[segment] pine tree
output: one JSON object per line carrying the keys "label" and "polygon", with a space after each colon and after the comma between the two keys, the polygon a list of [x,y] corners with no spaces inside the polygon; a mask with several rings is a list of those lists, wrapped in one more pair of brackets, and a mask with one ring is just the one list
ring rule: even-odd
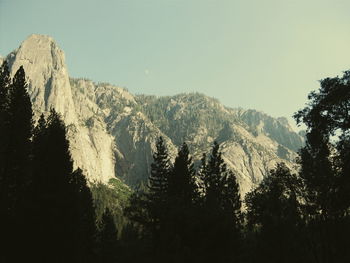
{"label": "pine tree", "polygon": [[227,167],[222,157],[222,154],[219,150],[219,144],[215,141],[211,154],[207,163],[205,159],[202,159],[202,166],[201,170],[205,193],[205,202],[210,206],[217,207],[217,209],[226,210],[231,209],[233,215],[237,215],[237,219],[240,215],[241,203],[240,199],[239,186],[233,173]]}
{"label": "pine tree", "polygon": [[6,239],[5,244],[8,246],[2,256],[6,258],[6,253],[19,257],[20,255],[14,253],[16,247],[25,248],[25,238],[22,237],[27,229],[26,222],[21,219],[25,217],[25,210],[27,206],[27,199],[28,189],[31,183],[30,174],[30,158],[32,129],[33,125],[31,103],[27,90],[27,86],[24,69],[20,67],[10,83],[9,71],[5,62],[1,68],[0,86],[0,119],[1,123],[0,134],[0,159],[1,163],[0,172],[1,209],[0,216],[4,223],[0,225],[5,228],[2,232],[2,238]]}
{"label": "pine tree", "polygon": [[159,137],[156,146],[156,151],[153,155],[154,162],[151,165],[151,171],[149,179],[149,190],[147,194],[148,203],[149,209],[149,213],[151,218],[153,231],[157,236],[159,233],[159,231],[162,220],[166,212],[167,207],[168,181],[169,174],[171,168],[167,150],[164,141],[162,137]]}
{"label": "pine tree", "polygon": [[199,195],[195,177],[196,173],[192,159],[189,155],[189,150],[187,144],[183,143],[175,160],[173,169],[169,175],[168,186],[168,207],[167,216],[165,220],[166,228],[163,232],[168,236],[167,238],[166,246],[173,262],[184,261],[189,260],[193,252],[196,245],[196,238],[197,224],[199,220],[196,206],[197,204]]}
{"label": "pine tree", "polygon": [[140,229],[142,242],[146,242],[141,246],[143,249],[143,253],[150,253],[151,255],[145,255],[145,260],[149,259],[151,262],[164,260],[166,242],[164,242],[169,236],[167,231],[166,231],[168,223],[169,193],[168,191],[169,175],[171,171],[171,166],[167,150],[163,138],[160,136],[156,144],[156,150],[153,155],[154,162],[151,165],[151,171],[148,184],[146,191],[137,191],[130,197],[130,205],[125,210],[125,215]]}
{"label": "pine tree", "polygon": [[23,67],[20,67],[13,79],[11,84],[8,88],[8,99],[7,116],[4,121],[7,122],[4,133],[8,135],[2,139],[7,140],[4,144],[3,153],[3,172],[4,184],[8,189],[7,193],[9,199],[7,200],[8,210],[9,213],[16,213],[16,207],[23,197],[25,190],[29,183],[29,172],[31,144],[31,140],[33,125],[31,104],[29,96],[27,92],[27,86]]}
{"label": "pine tree", "polygon": [[[11,80],[7,62],[6,59],[0,67],[0,121],[1,125],[0,126],[0,163],[4,164],[6,156],[5,155],[5,149],[7,149],[7,146],[9,134],[9,117],[10,119],[9,112],[9,89],[11,84]],[[1,164],[0,169],[0,176],[4,173],[5,166]]]}
{"label": "pine tree", "polygon": [[196,199],[198,192],[195,180],[195,173],[194,165],[192,159],[189,155],[189,150],[187,144],[183,143],[181,147],[175,160],[173,169],[169,176],[168,189],[168,195],[176,205],[190,207]]}
{"label": "pine tree", "polygon": [[207,162],[204,155],[202,159],[202,166],[200,169],[200,175],[204,186],[203,207],[203,224],[207,227],[205,240],[211,240],[203,245],[206,255],[206,260],[210,261],[218,259],[222,261],[233,260],[239,259],[241,252],[240,244],[241,242],[241,203],[239,190],[239,186],[233,173],[227,167],[222,157],[222,153],[220,152],[218,143],[215,141],[208,161]]}
{"label": "pine tree", "polygon": [[[8,201],[9,195],[8,172],[7,155],[8,147],[10,132],[9,119],[10,121],[9,102],[9,90],[11,83],[10,75],[6,60],[5,60],[0,69],[0,164],[0,196],[1,194],[0,203],[0,217],[2,221],[8,217],[9,209],[8,205],[10,204],[9,199]],[[7,225],[3,221],[1,226]]]}
{"label": "pine tree", "polygon": [[55,262],[60,262],[70,259],[76,262],[88,262],[93,260],[92,249],[94,245],[95,225],[95,214],[91,192],[82,173],[79,169],[73,172],[73,164],[69,150],[69,143],[66,137],[66,128],[59,114],[52,109],[46,121],[42,114],[34,131],[33,142],[33,190],[36,228],[37,232],[36,239],[41,248],[39,256],[41,260]]}

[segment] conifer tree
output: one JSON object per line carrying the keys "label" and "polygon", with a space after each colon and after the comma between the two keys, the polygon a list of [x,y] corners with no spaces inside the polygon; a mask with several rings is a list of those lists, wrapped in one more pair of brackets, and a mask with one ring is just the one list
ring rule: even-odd
{"label": "conifer tree", "polygon": [[196,173],[192,159],[189,154],[189,150],[187,144],[183,143],[178,152],[178,154],[175,160],[173,169],[169,175],[168,186],[168,208],[166,220],[166,230],[162,230],[168,235],[167,242],[168,253],[170,254],[174,262],[179,261],[189,260],[196,244],[196,238],[197,224],[199,220],[197,210],[198,199],[199,195],[195,177]]}
{"label": "conifer tree", "polygon": [[222,157],[222,153],[220,152],[218,143],[215,141],[208,162],[203,155],[202,166],[200,169],[200,175],[202,179],[204,188],[203,205],[204,216],[203,221],[207,228],[205,240],[211,240],[203,245],[205,253],[209,253],[205,259],[209,261],[218,259],[222,261],[233,260],[237,260],[240,256],[241,250],[240,246],[241,240],[241,203],[239,190],[239,186],[233,173],[227,167]]}
{"label": "conifer tree", "polygon": [[[240,215],[241,203],[240,199],[239,186],[233,173],[227,167],[222,157],[222,154],[219,149],[219,144],[215,142],[210,156],[208,162],[204,159],[202,159],[202,169],[201,167],[202,174],[201,174],[204,186],[205,194],[205,201],[207,205],[215,207],[222,210],[231,209],[233,215],[237,215],[237,220]],[[226,203],[230,201],[230,204]]]}
{"label": "conifer tree", "polygon": [[194,165],[192,159],[189,155],[189,150],[187,144],[183,143],[181,147],[175,160],[173,169],[169,176],[168,189],[168,194],[172,201],[179,205],[183,206],[190,207],[196,198],[198,193],[198,192],[195,180],[195,173]]}
{"label": "conifer tree", "polygon": [[34,131],[33,144],[33,191],[36,216],[37,241],[41,248],[40,254],[41,260],[47,260],[57,262],[61,262],[69,258],[77,262],[88,262],[93,260],[92,249],[94,244],[95,226],[95,213],[91,193],[86,181],[80,170],[73,172],[73,164],[69,150],[69,145],[66,135],[66,128],[58,113],[52,109],[46,121],[42,114]]}
{"label": "conifer tree", "polygon": [[[11,80],[7,62],[6,59],[0,67],[0,124],[1,122],[0,129],[0,163],[4,163],[5,153],[5,149],[7,149],[7,145],[8,141],[7,139],[9,135],[9,126],[8,128],[9,122],[9,89],[11,84]],[[4,167],[3,164],[0,168],[0,174],[4,174]]]}
{"label": "conifer tree", "polygon": [[154,232],[159,234],[159,230],[161,222],[166,212],[168,199],[167,200],[168,188],[168,179],[171,167],[167,150],[163,138],[159,136],[156,146],[156,151],[153,155],[154,162],[151,165],[151,171],[149,179],[149,191],[147,195],[149,209],[149,213],[151,218],[153,230]]}
{"label": "conifer tree", "polygon": [[7,116],[8,120],[7,125],[3,128],[7,129],[7,137],[3,138],[3,140],[7,140],[3,150],[4,151],[3,170],[5,182],[4,183],[8,189],[8,198],[7,203],[9,213],[16,213],[16,206],[20,204],[22,196],[29,183],[29,170],[30,160],[31,140],[33,125],[31,103],[27,90],[27,86],[23,67],[20,67],[13,79],[11,84],[8,88],[8,103]]}
{"label": "conifer tree", "polygon": [[24,69],[20,66],[11,82],[6,61],[1,67],[0,80],[0,119],[1,123],[0,132],[0,190],[1,194],[0,209],[0,218],[4,221],[2,235],[8,247],[4,249],[5,252],[1,256],[7,253],[18,256],[14,251],[15,247],[24,247],[25,240],[22,236],[28,228],[25,224],[26,222],[22,220],[25,216],[28,189],[31,183],[30,174],[30,159],[32,128],[33,127],[31,103],[27,90],[27,86]]}
{"label": "conifer tree", "polygon": [[[0,203],[0,217],[3,222],[8,216],[9,209],[8,208],[9,202],[8,197],[9,199],[8,179],[9,181],[7,170],[7,155],[8,147],[10,132],[9,122],[10,118],[9,107],[9,90],[11,83],[10,75],[6,59],[0,68],[0,164],[0,196],[1,194]],[[4,226],[4,223],[0,225]]]}
{"label": "conifer tree", "polygon": [[168,191],[169,175],[171,171],[171,166],[166,146],[162,137],[159,138],[156,144],[156,150],[153,155],[154,162],[151,165],[151,171],[148,184],[146,191],[138,191],[133,194],[130,199],[130,205],[125,210],[126,216],[134,222],[140,228],[142,235],[141,239],[148,243],[143,246],[151,255],[145,256],[152,261],[159,260],[165,260],[164,255],[166,243],[165,241],[169,236],[167,231],[166,231],[168,223],[169,193]]}

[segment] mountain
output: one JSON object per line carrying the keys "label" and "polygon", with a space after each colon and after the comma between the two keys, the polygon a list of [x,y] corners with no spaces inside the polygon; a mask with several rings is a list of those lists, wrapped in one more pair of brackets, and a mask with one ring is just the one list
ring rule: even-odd
{"label": "mountain", "polygon": [[62,116],[68,128],[68,135],[70,143],[72,156],[76,167],[81,167],[90,180],[95,181],[99,181],[107,183],[115,175],[113,154],[114,150],[113,138],[108,133],[105,125],[101,122],[99,127],[95,127],[87,128],[82,122],[80,117],[84,114],[84,109],[89,107],[89,105],[84,106],[76,104],[73,99],[73,92],[71,87],[67,69],[65,63],[65,57],[63,52],[51,37],[39,35],[31,35],[24,41],[18,49],[10,53],[7,57],[11,70],[12,76],[22,64],[28,79],[28,90],[31,98],[36,120],[42,112],[48,113],[51,107],[55,108]]}
{"label": "mountain", "polygon": [[71,145],[71,153],[76,165],[83,169],[89,180],[106,183],[116,177],[131,186],[135,186],[147,178],[156,141],[159,136],[163,136],[168,145],[171,158],[175,157],[177,148],[186,140],[197,164],[203,153],[208,153],[214,140],[220,141],[224,159],[230,168],[236,173],[243,195],[262,179],[277,162],[285,162],[288,166],[293,167],[297,151],[304,143],[303,137],[292,130],[286,118],[273,118],[261,112],[252,110],[235,109],[223,106],[218,100],[199,93],[193,93],[162,97],[143,95],[133,95],[125,89],[106,83],[96,83],[87,79],[70,78],[66,67],[64,54],[51,37],[40,35],[30,35],[18,49],[9,54],[6,58],[10,63],[12,75],[22,64],[28,77],[29,91],[32,100],[36,119],[41,112],[48,112],[52,106],[62,115],[68,127],[68,134]]}

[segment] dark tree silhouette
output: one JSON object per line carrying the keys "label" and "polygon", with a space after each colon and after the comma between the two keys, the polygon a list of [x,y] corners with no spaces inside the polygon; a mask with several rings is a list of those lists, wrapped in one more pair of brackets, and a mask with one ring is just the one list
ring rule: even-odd
{"label": "dark tree silhouette", "polygon": [[0,134],[0,190],[1,194],[0,209],[0,215],[3,229],[1,237],[5,239],[3,243],[7,245],[1,256],[6,258],[9,254],[10,257],[19,257],[20,255],[15,253],[15,246],[24,248],[26,239],[22,237],[27,229],[26,222],[23,220],[27,206],[26,202],[29,186],[31,181],[30,176],[30,164],[31,138],[33,125],[31,104],[29,96],[27,92],[27,85],[23,66],[18,69],[11,83],[9,73],[6,61],[1,67],[0,80],[0,119],[1,123]]}
{"label": "dark tree silhouette", "polygon": [[52,109],[46,121],[42,114],[34,131],[33,144],[33,192],[35,208],[34,218],[35,225],[37,232],[36,238],[38,247],[40,247],[40,251],[37,255],[42,260],[54,262],[61,262],[68,258],[78,262],[88,262],[93,260],[93,250],[95,230],[95,214],[92,197],[85,178],[80,170],[73,172],[73,164],[69,150],[69,145],[66,135],[66,128],[58,113]]}
{"label": "dark tree silhouette", "polygon": [[219,149],[219,144],[215,142],[208,161],[206,161],[204,154],[202,161],[202,166],[200,169],[200,175],[202,179],[205,193],[203,203],[204,212],[203,217],[204,228],[207,236],[203,239],[207,241],[203,245],[207,261],[219,260],[223,262],[229,260],[239,260],[241,252],[241,221],[242,217],[241,212],[241,203],[239,190],[239,186],[233,173],[227,167],[222,157],[222,154]]}
{"label": "dark tree silhouette", "polygon": [[145,255],[144,260],[157,261],[162,261],[165,252],[164,249],[164,242],[168,236],[166,231],[169,200],[168,195],[168,181],[171,170],[171,165],[166,146],[162,137],[159,138],[156,144],[156,150],[153,155],[154,162],[151,165],[151,171],[147,189],[143,191],[137,191],[130,197],[130,205],[125,210],[125,214],[141,231],[142,235],[141,239],[148,245],[141,245],[142,249],[146,254],[150,253],[149,255]]}
{"label": "dark tree silhouette", "polygon": [[190,207],[198,196],[198,191],[197,186],[195,180],[195,173],[194,165],[192,159],[189,155],[189,150],[187,144],[183,143],[181,147],[175,160],[173,169],[169,176],[168,185],[168,196],[171,198],[175,205],[178,205]]}
{"label": "dark tree silhouette", "polygon": [[163,230],[167,236],[167,241],[164,243],[169,257],[171,257],[171,262],[186,262],[195,257],[196,237],[197,224],[200,219],[198,218],[197,209],[199,194],[195,176],[196,173],[192,159],[189,155],[189,150],[187,144],[183,143],[175,160],[173,169],[169,175],[168,186],[168,207],[166,220],[165,224],[167,228]]}
{"label": "dark tree silhouette", "polygon": [[254,234],[256,239],[254,244],[249,244],[249,250],[253,250],[256,252],[249,255],[253,262],[261,261],[264,262],[302,262],[310,259],[306,244],[301,237],[301,231],[303,230],[301,197],[302,185],[301,180],[296,175],[291,173],[288,167],[283,163],[279,163],[260,184],[258,187],[246,195],[245,201],[247,208],[247,223],[250,231]]}
{"label": "dark tree silhouette", "polygon": [[170,173],[171,167],[167,150],[166,146],[162,137],[159,137],[156,146],[156,151],[153,155],[154,162],[151,165],[151,171],[149,179],[149,190],[147,194],[148,203],[149,209],[149,214],[151,218],[152,227],[155,235],[157,236],[161,233],[159,231],[161,226],[162,220],[166,213],[167,206],[168,202],[168,178]]}
{"label": "dark tree silhouette", "polygon": [[326,78],[320,82],[321,86],[318,91],[309,93],[309,103],[305,108],[297,112],[294,116],[298,123],[303,123],[307,126],[306,145],[300,152],[299,162],[301,166],[300,175],[306,186],[305,196],[307,207],[306,219],[308,224],[308,235],[313,253],[316,262],[350,262],[350,254],[345,244],[350,232],[350,221],[349,217],[350,205],[350,179],[349,172],[350,140],[349,136],[350,132],[350,71],[346,71],[342,77]]}
{"label": "dark tree silhouette", "polygon": [[[0,218],[1,222],[0,226],[2,230],[1,232],[5,234],[1,238],[2,242],[1,243],[5,244],[7,238],[9,233],[7,231],[9,230],[8,225],[10,221],[10,211],[11,211],[9,206],[12,202],[10,200],[11,196],[10,191],[10,183],[11,178],[9,178],[7,163],[7,153],[9,150],[9,146],[10,126],[9,97],[9,91],[11,83],[11,80],[9,71],[8,66],[5,60],[0,69],[0,165]],[[4,250],[6,251],[6,247]]]}

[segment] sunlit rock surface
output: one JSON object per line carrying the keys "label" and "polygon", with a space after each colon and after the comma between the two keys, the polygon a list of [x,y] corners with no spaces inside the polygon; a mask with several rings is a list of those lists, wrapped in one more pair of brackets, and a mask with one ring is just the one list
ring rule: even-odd
{"label": "sunlit rock surface", "polygon": [[217,100],[198,93],[180,94],[175,96],[161,97],[131,94],[126,89],[105,83],[95,83],[86,79],[70,78],[65,63],[64,54],[51,37],[39,35],[31,35],[19,48],[7,56],[13,74],[22,64],[27,75],[30,94],[37,118],[41,112],[48,112],[52,106],[62,115],[67,125],[72,155],[76,166],[82,167],[90,180],[105,182],[117,176],[130,185],[135,186],[148,177],[152,156],[157,138],[162,135],[167,143],[171,157],[175,157],[178,147],[185,141],[189,146],[197,165],[203,153],[208,153],[215,139],[220,143],[224,159],[237,176],[243,194],[260,182],[277,163],[282,161],[293,168],[297,150],[303,145],[303,137],[292,130],[286,118],[273,118],[261,112],[253,110],[234,109],[226,107]]}

